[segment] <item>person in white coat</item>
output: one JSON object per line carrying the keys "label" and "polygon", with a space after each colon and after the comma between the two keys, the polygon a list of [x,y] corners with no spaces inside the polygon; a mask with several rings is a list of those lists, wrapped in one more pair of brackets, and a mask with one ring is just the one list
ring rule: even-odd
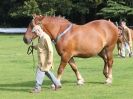
{"label": "person in white coat", "polygon": [[48,34],[47,34],[42,30],[40,25],[35,25],[33,28],[32,32],[37,33],[35,34],[39,37],[37,46],[34,46],[35,49],[37,49],[38,57],[38,65],[36,75],[36,81],[35,88],[30,92],[35,93],[39,93],[41,91],[41,87],[43,82],[43,80],[45,76],[45,75],[49,77],[48,78],[52,81],[55,86],[55,90],[61,87],[61,84],[50,70],[52,68],[53,64],[53,49],[51,40]]}
{"label": "person in white coat", "polygon": [[[126,54],[128,55],[127,56],[131,57],[132,55],[132,37],[130,29],[126,26],[126,22],[124,21],[122,21],[121,24],[121,26],[123,30],[123,35],[122,33],[123,37],[122,49],[121,54],[122,52],[122,57],[126,57]],[[127,53],[126,53],[126,52],[127,52]]]}

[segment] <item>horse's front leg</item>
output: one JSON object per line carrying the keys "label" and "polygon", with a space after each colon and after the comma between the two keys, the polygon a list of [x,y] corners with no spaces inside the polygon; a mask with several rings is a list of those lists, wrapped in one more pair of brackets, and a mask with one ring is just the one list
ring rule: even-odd
{"label": "horse's front leg", "polygon": [[[63,56],[62,55],[61,60],[57,73],[57,77],[58,81],[61,81],[61,78],[65,68],[70,58],[71,57],[65,56]],[[54,89],[55,89],[55,85],[53,84],[50,86]]]}
{"label": "horse's front leg", "polygon": [[57,79],[60,81],[65,68],[67,64],[68,63],[62,60],[61,61],[61,62],[58,69],[57,74]]}
{"label": "horse's front leg", "polygon": [[61,56],[61,60],[57,73],[57,78],[60,82],[61,80],[61,78],[65,68],[67,64],[71,57],[71,55],[67,53],[65,53]]}
{"label": "horse's front leg", "polygon": [[74,71],[78,81],[77,82],[78,85],[83,85],[84,84],[84,80],[81,75],[79,71],[78,70],[77,65],[75,63],[74,59],[72,58],[68,61],[70,62],[68,62],[72,69]]}

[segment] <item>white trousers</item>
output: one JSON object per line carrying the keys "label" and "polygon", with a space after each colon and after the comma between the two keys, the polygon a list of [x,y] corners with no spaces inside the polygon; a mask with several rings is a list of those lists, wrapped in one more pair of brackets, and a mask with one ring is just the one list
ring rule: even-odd
{"label": "white trousers", "polygon": [[129,56],[129,55],[131,52],[129,45],[127,42],[125,42],[122,44],[122,48],[121,53],[123,57]]}
{"label": "white trousers", "polygon": [[50,71],[42,72],[44,71],[41,71],[38,67],[36,74],[36,83],[35,87],[37,88],[41,88],[41,86],[45,77],[45,75],[50,79],[55,86],[60,86],[61,85],[60,81],[58,81],[54,74]]}

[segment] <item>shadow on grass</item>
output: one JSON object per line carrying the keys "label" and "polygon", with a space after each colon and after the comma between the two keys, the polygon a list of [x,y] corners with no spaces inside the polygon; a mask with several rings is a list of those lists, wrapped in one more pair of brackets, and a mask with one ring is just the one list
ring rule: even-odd
{"label": "shadow on grass", "polygon": [[86,82],[84,83],[95,84],[102,84],[102,85],[106,83],[104,82]]}
{"label": "shadow on grass", "polygon": [[115,54],[113,56],[114,58],[123,59],[127,58],[126,56],[125,58],[120,56],[121,55]]}
{"label": "shadow on grass", "polygon": [[[16,83],[4,84],[0,84],[0,91],[5,91],[18,92],[27,92],[31,90],[35,85],[35,81],[29,81],[25,82],[20,82]],[[52,82],[49,80],[44,80],[42,87],[43,88],[50,89],[51,87]],[[66,84],[64,83],[71,85],[70,83],[76,83],[74,81],[70,81],[64,80],[66,81],[62,81],[62,84]]]}
{"label": "shadow on grass", "polygon": [[[15,92],[19,91],[23,91],[23,92],[27,91],[32,87],[34,86],[34,81],[29,81],[25,82],[14,83],[8,84],[0,84],[0,91],[10,91],[14,92],[17,91]],[[10,81],[9,80],[9,82],[10,82]]]}
{"label": "shadow on grass", "polygon": [[[66,81],[62,81],[62,84],[66,84],[64,83],[69,84],[71,83],[71,85],[76,84],[77,84],[77,81],[70,81],[64,80]],[[105,84],[105,82],[89,82],[85,81],[84,84]]]}
{"label": "shadow on grass", "polygon": [[[34,89],[35,83],[35,81],[28,81],[26,82],[13,83],[9,84],[0,84],[0,91],[5,91],[18,92],[25,92],[30,91],[33,87]],[[51,85],[51,82],[47,80],[45,80],[42,86],[42,88],[46,88],[49,89]]]}
{"label": "shadow on grass", "polygon": [[[26,82],[13,83],[9,84],[0,84],[0,91],[4,91],[17,92],[29,92],[34,86],[35,85],[35,81],[28,81]],[[45,80],[42,86],[42,88],[50,89],[51,88],[51,84],[52,84],[50,80]],[[61,82],[63,86],[64,85],[67,84],[67,86],[70,85],[68,86],[73,86],[73,84],[76,84],[76,81],[72,81],[64,80]],[[90,84],[104,84],[104,82],[85,82],[85,84],[89,83]]]}

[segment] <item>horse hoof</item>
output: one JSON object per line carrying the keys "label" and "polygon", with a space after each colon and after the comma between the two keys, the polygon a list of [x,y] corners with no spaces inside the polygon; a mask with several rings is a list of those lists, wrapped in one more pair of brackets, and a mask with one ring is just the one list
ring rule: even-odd
{"label": "horse hoof", "polygon": [[77,85],[83,85],[85,81],[82,79],[80,80],[78,80]]}
{"label": "horse hoof", "polygon": [[51,88],[54,90],[56,90],[62,87],[62,85],[61,84],[57,86],[56,87],[53,83],[51,86]]}
{"label": "horse hoof", "polygon": [[106,84],[112,84],[112,79],[108,78],[106,81]]}

